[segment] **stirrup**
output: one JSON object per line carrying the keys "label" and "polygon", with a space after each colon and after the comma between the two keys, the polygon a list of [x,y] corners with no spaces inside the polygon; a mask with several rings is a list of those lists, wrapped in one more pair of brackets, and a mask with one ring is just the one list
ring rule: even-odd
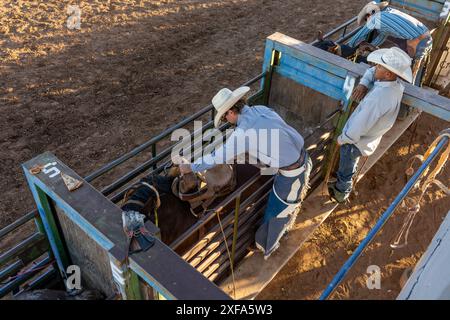
{"label": "stirrup", "polygon": [[[155,240],[148,232],[144,227],[140,229],[135,230],[131,233],[133,233],[130,243],[130,245],[128,253],[129,255],[135,253],[146,251],[152,247],[154,246]],[[137,241],[138,245],[138,249],[134,250],[131,250],[131,247],[133,240]]]}

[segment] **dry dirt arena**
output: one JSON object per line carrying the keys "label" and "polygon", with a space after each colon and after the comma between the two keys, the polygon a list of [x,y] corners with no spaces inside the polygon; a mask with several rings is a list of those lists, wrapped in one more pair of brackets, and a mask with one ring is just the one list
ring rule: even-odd
{"label": "dry dirt arena", "polygon": [[[0,0],[0,191],[0,228],[33,209],[33,200],[24,179],[20,164],[45,151],[51,151],[81,175],[86,175],[209,103],[211,97],[222,87],[233,88],[261,72],[264,39],[276,30],[304,41],[311,41],[318,29],[327,31],[355,15],[366,1],[324,0],[320,1],[304,0],[178,0],[64,1]],[[357,188],[358,196],[353,196],[350,204],[339,208],[321,227],[259,297],[267,299],[316,299],[342,264],[404,184],[405,159],[424,149],[448,123],[423,114],[418,122],[417,133],[409,155],[408,148],[412,131],[408,131],[375,166]],[[399,278],[404,268],[414,265],[426,248],[450,206],[450,202],[441,192],[434,190],[424,198],[421,211],[413,224],[408,246],[393,252],[388,244],[402,224],[404,213],[396,213],[368,249],[333,297],[337,299],[394,299],[399,291]],[[365,285],[366,267],[372,264],[380,265],[383,277],[381,290],[368,290]],[[69,30],[66,25],[68,5],[78,5],[81,10],[81,26],[79,30]],[[447,185],[450,177],[448,167],[439,178]],[[131,164],[121,170],[131,169]]]}

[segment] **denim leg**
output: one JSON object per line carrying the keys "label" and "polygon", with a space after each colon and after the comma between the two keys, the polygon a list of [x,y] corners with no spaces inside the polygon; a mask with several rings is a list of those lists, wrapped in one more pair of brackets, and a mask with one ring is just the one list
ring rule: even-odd
{"label": "denim leg", "polygon": [[414,59],[416,61],[418,61],[422,59],[428,54],[429,54],[432,48],[433,43],[432,38],[430,35],[429,37],[428,37],[424,39],[419,42],[416,48],[416,51]]}
{"label": "denim leg", "polygon": [[350,193],[352,189],[352,176],[356,173],[358,161],[361,155],[361,153],[355,145],[351,144],[345,144],[340,147],[340,157],[339,168],[337,174],[337,179],[336,188],[341,192],[346,193]]}
{"label": "denim leg", "polygon": [[274,189],[272,189],[269,195],[267,204],[264,215],[263,222],[261,223],[268,223],[271,219],[275,217],[287,207],[287,205],[280,201],[276,196],[273,190]]}
{"label": "denim leg", "polygon": [[[265,256],[269,255],[278,248],[279,241],[288,230],[295,219],[297,210],[305,195],[309,187],[309,178],[312,167],[312,161],[307,154],[305,161],[305,170],[299,175],[295,177],[285,177],[279,174],[275,177],[274,186],[270,192],[268,202],[265,211],[262,225],[256,230],[255,240],[257,247],[264,251]],[[286,203],[293,194],[295,196],[292,202]],[[278,191],[275,195],[274,187]],[[278,197],[282,199],[281,201]]]}
{"label": "denim leg", "polygon": [[416,49],[416,54],[413,61],[413,84],[416,86],[421,86],[422,81],[424,76],[424,71],[426,63],[427,58],[431,51],[432,47],[432,38],[431,37],[422,40],[418,45]]}

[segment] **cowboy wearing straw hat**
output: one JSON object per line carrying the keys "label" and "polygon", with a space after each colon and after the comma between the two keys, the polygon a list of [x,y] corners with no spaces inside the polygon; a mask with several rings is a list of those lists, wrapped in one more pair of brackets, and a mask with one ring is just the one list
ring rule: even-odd
{"label": "cowboy wearing straw hat", "polygon": [[411,58],[414,58],[413,71],[414,76],[418,72],[421,61],[428,55],[432,47],[432,37],[427,27],[421,22],[415,18],[394,8],[388,7],[389,3],[387,1],[379,2],[372,1],[365,6],[358,15],[357,20],[359,25],[364,25],[358,33],[357,33],[349,40],[348,45],[351,47],[356,47],[363,41],[367,40],[375,28],[377,33],[376,37],[370,42],[373,46],[379,46],[390,36],[394,38],[405,40],[400,47],[409,54]]}
{"label": "cowboy wearing straw hat", "polygon": [[340,146],[340,161],[337,176],[337,181],[329,186],[330,196],[339,203],[345,202],[352,189],[352,179],[356,171],[358,160],[362,155],[369,156],[375,151],[380,142],[383,135],[393,126],[399,111],[404,89],[401,79],[412,82],[411,59],[404,51],[396,47],[386,49],[380,49],[371,53],[367,59],[376,65],[366,71],[361,81],[366,85],[370,82],[374,83],[372,88],[351,115],[344,127],[342,132],[337,141]]}
{"label": "cowboy wearing straw hat", "polygon": [[[233,91],[226,88],[220,90],[212,99],[212,103],[217,112],[213,123],[217,129],[222,120],[235,125],[235,129],[226,142],[212,153],[199,158],[192,164],[180,164],[180,170],[182,174],[193,171],[198,172],[208,169],[217,164],[226,163],[233,163],[235,159],[245,154],[250,158],[258,161],[273,170],[276,174],[273,187],[270,193],[262,224],[257,231],[255,241],[256,247],[263,251],[265,258],[277,249],[281,238],[288,230],[295,218],[306,192],[312,166],[312,162],[304,148],[304,140],[300,133],[286,123],[276,112],[269,108],[261,105],[249,107],[244,101],[244,97],[251,89],[247,87],[241,87]],[[246,137],[250,137],[252,132],[256,134],[258,141],[246,141]]]}

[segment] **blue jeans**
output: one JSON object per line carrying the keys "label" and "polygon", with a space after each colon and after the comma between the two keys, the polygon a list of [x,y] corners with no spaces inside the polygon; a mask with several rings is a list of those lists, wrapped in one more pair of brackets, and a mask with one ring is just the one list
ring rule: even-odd
{"label": "blue jeans", "polygon": [[286,177],[278,173],[275,179],[273,187],[270,193],[267,205],[265,211],[262,225],[256,230],[255,240],[256,246],[264,252],[265,257],[267,257],[278,248],[280,239],[287,232],[295,220],[300,205],[304,198],[309,187],[309,178],[312,167],[312,161],[307,154],[305,160],[305,170],[297,176],[291,177]]}
{"label": "blue jeans", "polygon": [[415,58],[414,56],[414,61],[417,61],[425,57],[429,54],[432,48],[433,43],[431,35],[426,38],[420,41],[417,46],[416,49]]}
{"label": "blue jeans", "polygon": [[[263,223],[266,223],[288,207],[288,204],[297,204],[301,202],[306,195],[309,187],[309,178],[312,168],[312,161],[308,154],[305,158],[305,171],[298,176],[297,177],[287,178],[279,174],[276,175],[274,181],[274,187],[270,193],[267,206],[265,211]],[[295,199],[288,200],[288,194],[293,192],[295,195]],[[294,183],[299,182],[298,188],[294,191]],[[278,199],[277,195],[284,201],[284,203]],[[277,192],[276,196],[274,192],[275,188]]]}
{"label": "blue jeans", "polygon": [[359,159],[362,155],[360,151],[355,145],[351,144],[345,144],[340,147],[340,155],[339,168],[337,174],[337,178],[336,189],[341,192],[348,194],[351,192],[353,183],[352,179],[357,170],[357,164]]}
{"label": "blue jeans", "polygon": [[414,78],[412,83],[416,86],[421,86],[423,75],[424,77],[424,71],[426,64],[426,60],[431,51],[432,47],[432,37],[430,36],[427,38],[422,40],[417,46],[416,50],[416,54],[414,58],[413,65],[416,63],[420,63],[420,67],[416,70],[412,70],[416,73],[412,75]]}

